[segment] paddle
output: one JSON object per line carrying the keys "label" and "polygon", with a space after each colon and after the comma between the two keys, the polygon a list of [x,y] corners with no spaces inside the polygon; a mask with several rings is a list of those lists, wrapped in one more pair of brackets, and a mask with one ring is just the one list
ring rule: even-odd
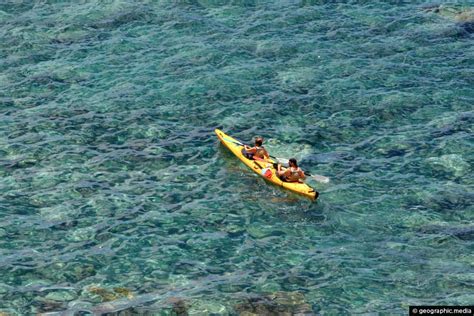
{"label": "paddle", "polygon": [[316,175],[315,173],[315,175],[308,173],[310,172],[305,172],[305,176],[306,175],[310,177],[319,182],[323,183],[327,183],[331,180],[328,177],[320,175]]}
{"label": "paddle", "polygon": [[239,141],[225,137],[222,138],[226,141],[231,142],[238,145],[245,146],[246,146],[246,145]]}
{"label": "paddle", "polygon": [[[314,175],[306,171],[305,170],[305,175],[310,177],[319,182],[323,183],[327,183],[331,180],[329,178],[321,175]],[[276,160],[281,163],[285,162],[286,163],[287,163],[289,159],[281,158],[270,155],[270,157]]]}

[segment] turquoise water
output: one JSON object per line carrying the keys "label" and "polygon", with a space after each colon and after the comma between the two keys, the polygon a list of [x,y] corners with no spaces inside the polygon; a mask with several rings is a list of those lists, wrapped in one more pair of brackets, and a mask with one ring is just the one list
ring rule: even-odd
{"label": "turquoise water", "polygon": [[[330,1],[57,1],[2,1],[0,9],[0,315],[24,315],[42,312],[112,313],[122,311],[168,315],[179,314],[176,307],[181,303],[190,315],[235,315],[259,299],[276,308],[293,308],[324,315],[381,313],[406,314],[410,304],[472,304],[474,300],[474,183],[472,175],[474,110],[474,55],[472,2],[449,3],[437,10],[427,8],[430,2],[375,1],[344,4]],[[213,130],[217,127],[246,142],[261,134],[269,151],[279,157],[295,156],[305,170],[332,178],[328,184],[309,182],[321,195],[316,204],[263,182],[218,143]]]}

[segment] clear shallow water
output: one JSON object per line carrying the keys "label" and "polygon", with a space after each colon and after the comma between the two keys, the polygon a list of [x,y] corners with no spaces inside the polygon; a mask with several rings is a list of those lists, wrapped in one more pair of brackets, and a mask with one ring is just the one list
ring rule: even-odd
{"label": "clear shallow water", "polygon": [[[230,5],[216,1],[144,2],[120,1],[77,3],[50,1],[34,3],[8,1],[0,5],[0,311],[9,314],[87,310],[99,313],[131,308],[171,313],[172,301],[181,298],[191,314],[237,314],[239,302],[263,295],[298,295],[317,314],[344,314],[380,312],[404,314],[412,304],[471,304],[474,300],[473,151],[474,57],[473,34],[452,10],[437,12],[422,10],[427,2],[401,3],[332,4],[322,1],[253,2],[243,1]],[[322,194],[316,204],[264,183],[220,146],[212,130],[217,127],[249,143],[256,133],[267,138],[267,148],[277,156],[296,156],[306,170],[331,177],[330,184],[311,183]],[[462,11],[468,2],[451,6]]]}

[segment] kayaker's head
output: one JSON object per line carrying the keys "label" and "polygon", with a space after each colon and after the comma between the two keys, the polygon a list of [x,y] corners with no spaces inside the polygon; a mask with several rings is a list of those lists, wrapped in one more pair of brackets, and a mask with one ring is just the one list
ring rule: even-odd
{"label": "kayaker's head", "polygon": [[258,147],[262,146],[263,142],[263,138],[261,137],[256,137],[255,141],[255,145]]}
{"label": "kayaker's head", "polygon": [[289,165],[290,167],[294,167],[296,168],[298,167],[297,162],[298,161],[294,158],[290,158],[292,159],[289,159]]}

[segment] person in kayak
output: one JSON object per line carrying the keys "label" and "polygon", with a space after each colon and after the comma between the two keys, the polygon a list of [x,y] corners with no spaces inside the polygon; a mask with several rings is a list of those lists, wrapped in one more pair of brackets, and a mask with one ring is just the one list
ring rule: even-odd
{"label": "person in kayak", "polygon": [[255,145],[254,147],[250,147],[246,145],[244,145],[244,149],[242,149],[242,153],[246,158],[250,159],[254,159],[254,157],[256,157],[262,159],[268,159],[269,155],[265,148],[263,146],[263,138],[258,136],[255,140]]}
{"label": "person in kayak", "polygon": [[302,182],[306,177],[302,169],[298,167],[296,158],[291,158],[288,163],[289,167],[285,169],[282,168],[281,164],[278,164],[277,169],[277,174],[282,181],[287,182]]}

